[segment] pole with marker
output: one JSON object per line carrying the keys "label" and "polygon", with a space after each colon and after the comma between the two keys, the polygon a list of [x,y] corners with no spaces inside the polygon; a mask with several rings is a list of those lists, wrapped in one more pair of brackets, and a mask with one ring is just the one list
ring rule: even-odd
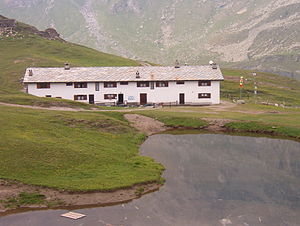
{"label": "pole with marker", "polygon": [[242,97],[242,89],[244,86],[244,78],[242,75],[240,78],[240,101]]}

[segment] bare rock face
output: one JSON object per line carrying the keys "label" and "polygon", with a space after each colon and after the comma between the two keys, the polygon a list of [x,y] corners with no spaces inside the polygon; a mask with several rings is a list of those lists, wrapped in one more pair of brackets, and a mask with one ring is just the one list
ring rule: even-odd
{"label": "bare rock face", "polygon": [[40,34],[41,36],[45,38],[53,40],[56,39],[60,39],[60,36],[57,31],[53,28],[49,28],[45,30],[46,31],[40,32]]}
{"label": "bare rock face", "polygon": [[60,38],[60,34],[53,28],[49,28],[44,31],[40,31],[35,27],[27,25],[28,26],[20,26],[18,22],[17,21],[13,19],[9,19],[1,15],[0,16],[0,36],[13,37],[15,37],[19,35],[30,34],[35,34],[47,39],[52,40],[59,40],[63,41],[64,40]]}

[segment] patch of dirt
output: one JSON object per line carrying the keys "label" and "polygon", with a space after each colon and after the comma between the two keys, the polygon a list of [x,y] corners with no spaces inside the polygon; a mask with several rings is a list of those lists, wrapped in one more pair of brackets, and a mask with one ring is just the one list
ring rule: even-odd
{"label": "patch of dirt", "polygon": [[209,122],[209,124],[206,128],[205,126],[205,130],[212,132],[225,132],[227,131],[227,127],[226,129],[225,124],[229,123],[230,122],[234,121],[236,120],[222,119],[205,118],[202,119],[205,120]]}
{"label": "patch of dirt", "polygon": [[[140,197],[142,195],[148,193],[153,192],[159,189],[161,185],[156,183],[152,183],[141,185],[136,185],[131,188],[125,189],[120,189],[115,191],[109,192],[75,192],[61,191],[54,189],[46,188],[38,186],[28,185],[13,181],[8,181],[0,179],[0,200],[6,200],[13,197],[17,197],[21,192],[36,193],[41,194],[45,196],[47,202],[56,202],[61,201],[59,207],[67,207],[69,208],[83,206],[102,206],[114,204],[119,203],[127,202]],[[3,202],[0,202],[0,216],[6,214],[7,210]],[[47,208],[47,205],[35,205],[33,206],[22,206],[19,208]]]}
{"label": "patch of dirt", "polygon": [[125,114],[125,118],[130,122],[131,122],[132,126],[136,128],[138,130],[149,135],[156,133],[162,132],[168,129],[169,128],[165,126],[164,123],[158,121],[149,117],[144,116],[135,114]]}

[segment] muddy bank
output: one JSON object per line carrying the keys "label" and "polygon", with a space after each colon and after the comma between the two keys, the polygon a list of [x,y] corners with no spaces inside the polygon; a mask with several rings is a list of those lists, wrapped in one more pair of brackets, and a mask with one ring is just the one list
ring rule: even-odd
{"label": "muddy bank", "polygon": [[170,128],[164,125],[165,124],[152,118],[141,115],[135,114],[124,114],[125,117],[132,125],[134,127],[141,132],[146,133],[144,134],[150,135],[168,130]]}
{"label": "muddy bank", "polygon": [[[38,209],[36,208],[58,207],[71,209],[75,207],[86,206],[104,206],[128,202],[134,199],[138,198],[142,195],[148,193],[153,192],[159,189],[161,185],[156,183],[153,183],[136,185],[130,188],[124,189],[120,189],[115,191],[109,192],[79,192],[61,191],[54,189],[42,187],[40,186],[26,185],[19,182],[0,179],[0,200],[4,200],[0,204],[0,216],[2,215],[9,214],[10,211],[15,211],[16,209],[29,208]],[[32,205],[25,205],[17,206],[13,208],[6,207],[7,203],[5,200],[18,197],[21,192],[32,193],[37,193],[45,196],[45,202],[40,204]]]}

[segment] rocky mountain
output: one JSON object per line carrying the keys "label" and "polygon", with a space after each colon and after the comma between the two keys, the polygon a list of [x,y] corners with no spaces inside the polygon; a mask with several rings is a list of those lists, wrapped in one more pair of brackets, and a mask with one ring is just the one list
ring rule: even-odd
{"label": "rocky mountain", "polygon": [[231,66],[277,72],[294,77],[300,78],[300,0],[294,0],[0,0],[0,14],[19,19],[43,29],[50,26],[56,28],[64,39],[89,46],[99,50],[136,59],[142,59],[162,64],[171,64],[178,58],[182,63],[195,64],[207,63],[211,58],[226,66]]}

